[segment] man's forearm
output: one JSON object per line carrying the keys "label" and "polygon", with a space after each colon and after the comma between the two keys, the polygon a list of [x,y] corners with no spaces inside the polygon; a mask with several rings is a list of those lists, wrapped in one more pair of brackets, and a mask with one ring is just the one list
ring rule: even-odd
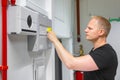
{"label": "man's forearm", "polygon": [[66,50],[60,42],[58,39],[57,41],[56,41],[53,43],[56,49],[57,53],[59,57],[66,66],[72,65],[71,64],[72,62],[70,61],[73,61],[74,57]]}

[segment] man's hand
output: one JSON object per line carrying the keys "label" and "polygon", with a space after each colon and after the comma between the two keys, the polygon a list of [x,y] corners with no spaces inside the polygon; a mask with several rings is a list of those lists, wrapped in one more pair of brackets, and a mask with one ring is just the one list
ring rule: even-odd
{"label": "man's hand", "polygon": [[52,42],[54,43],[54,42],[58,41],[58,39],[56,35],[53,31],[49,31],[47,35],[48,39]]}

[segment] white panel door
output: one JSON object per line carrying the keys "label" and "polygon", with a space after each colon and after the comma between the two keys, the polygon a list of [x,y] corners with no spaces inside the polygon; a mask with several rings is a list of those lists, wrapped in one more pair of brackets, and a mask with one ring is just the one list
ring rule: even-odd
{"label": "white panel door", "polygon": [[71,18],[70,20],[71,16],[71,0],[53,0],[53,9],[52,7],[53,11],[52,10],[53,14],[53,24],[52,28],[53,26],[53,31],[55,31],[55,32],[59,38],[67,38],[71,36],[71,30],[70,32],[71,28],[70,26],[72,25],[68,25],[71,23]]}

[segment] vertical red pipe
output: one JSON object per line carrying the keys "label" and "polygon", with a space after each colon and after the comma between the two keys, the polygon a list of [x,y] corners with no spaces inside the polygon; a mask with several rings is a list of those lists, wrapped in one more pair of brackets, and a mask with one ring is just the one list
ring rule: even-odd
{"label": "vertical red pipe", "polygon": [[[76,0],[76,12],[77,18],[76,16],[77,22],[77,41],[80,42],[81,41],[80,34],[80,2],[79,1],[81,0]],[[75,80],[84,80],[84,74],[83,73],[79,71],[75,71]]]}
{"label": "vertical red pipe", "polygon": [[[0,71],[2,71],[2,80],[7,80],[7,68],[8,70],[7,61],[7,10],[8,4],[8,0],[1,0],[2,8],[2,65],[0,65]],[[16,0],[11,0],[11,4],[12,6],[15,5]],[[0,78],[0,80],[1,80],[1,79]]]}
{"label": "vertical red pipe", "polygon": [[77,18],[76,16],[77,20],[77,40],[79,43],[81,39],[80,38],[80,10],[79,6],[80,8],[79,0],[76,0],[76,12]]}
{"label": "vertical red pipe", "polygon": [[2,64],[1,68],[2,72],[2,80],[7,80],[7,67],[8,69],[7,64],[7,10],[8,0],[2,0],[1,4],[2,2]]}

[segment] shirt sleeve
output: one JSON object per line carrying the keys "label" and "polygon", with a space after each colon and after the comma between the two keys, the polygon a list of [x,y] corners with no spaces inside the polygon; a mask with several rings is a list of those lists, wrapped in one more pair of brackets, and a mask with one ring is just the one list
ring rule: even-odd
{"label": "shirt sleeve", "polygon": [[110,61],[110,55],[107,55],[109,54],[102,50],[96,50],[94,51],[90,54],[93,59],[100,70],[101,69],[105,68],[109,65]]}

